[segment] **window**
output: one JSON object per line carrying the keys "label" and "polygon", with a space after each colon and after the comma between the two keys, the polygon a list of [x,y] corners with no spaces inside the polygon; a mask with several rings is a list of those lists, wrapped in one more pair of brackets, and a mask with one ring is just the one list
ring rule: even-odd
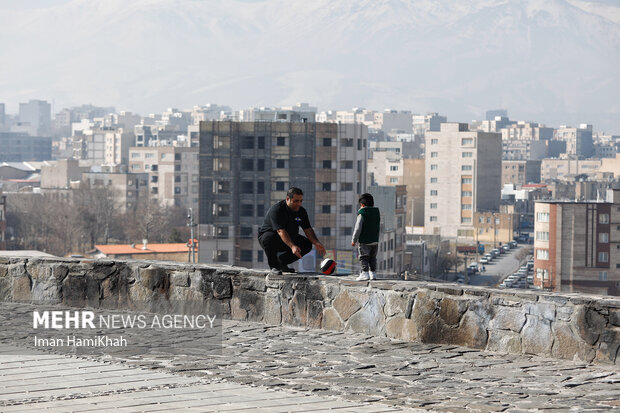
{"label": "window", "polygon": [[344,191],[352,191],[353,189],[353,184],[351,183],[341,183],[341,190]]}
{"label": "window", "polygon": [[609,261],[609,257],[608,252],[599,252],[598,255],[598,261],[601,262],[607,262]]}
{"label": "window", "polygon": [[346,161],[341,162],[341,169],[353,169],[353,161],[348,160]]}
{"label": "window", "polygon": [[461,196],[464,197],[472,197],[473,195],[472,191],[462,191]]}
{"label": "window", "polygon": [[604,224],[608,224],[609,222],[609,214],[599,214],[599,223]]}
{"label": "window", "polygon": [[252,136],[245,136],[241,138],[241,149],[254,149],[254,137]]}
{"label": "window", "polygon": [[277,137],[276,140],[276,145],[279,146],[286,146],[286,142],[285,137]]}
{"label": "window", "polygon": [[464,146],[469,145],[473,145],[473,138],[463,138],[462,141],[462,145]]}
{"label": "window", "polygon": [[323,138],[323,142],[322,146],[327,147],[331,147],[332,145],[332,139],[330,138]]}
{"label": "window", "polygon": [[331,191],[331,183],[327,182],[328,183],[322,183],[322,191]]}
{"label": "window", "polygon": [[286,183],[284,182],[276,182],[275,185],[275,190],[278,191],[285,191],[286,189]]}
{"label": "window", "polygon": [[438,152],[431,152],[431,158],[437,158],[438,156]]}
{"label": "window", "polygon": [[240,211],[240,216],[245,217],[252,217],[254,214],[254,205],[252,204],[241,204]]}
{"label": "window", "polygon": [[257,171],[264,171],[265,169],[265,160],[263,159],[258,159],[257,162]]}
{"label": "window", "polygon": [[464,217],[462,218],[461,219],[461,223],[469,224],[472,223],[472,218],[470,217]]}
{"label": "window", "polygon": [[544,260],[548,260],[549,258],[549,251],[546,249],[537,249],[536,252],[536,259]]}
{"label": "window", "polygon": [[472,210],[472,205],[470,204],[462,204],[461,207],[462,210]]}
{"label": "window", "polygon": [[608,272],[606,271],[600,271],[599,274],[599,281],[607,281],[608,279]]}
{"label": "window", "polygon": [[214,215],[216,215],[220,217],[228,217],[230,214],[230,206],[228,205],[223,204],[219,205],[217,204],[213,204],[214,210]]}
{"label": "window", "polygon": [[549,213],[545,212],[540,212],[538,213],[537,214],[537,221],[540,222],[549,222]]}
{"label": "window", "polygon": [[258,139],[258,149],[264,149],[265,147],[265,137],[263,136],[259,136]]}
{"label": "window", "polygon": [[609,233],[599,233],[599,243],[608,243],[609,241]]}
{"label": "window", "polygon": [[240,193],[245,194],[252,194],[253,192],[253,182],[249,181],[241,181],[240,186]]}
{"label": "window", "polygon": [[181,180],[181,176],[177,175],[176,177],[175,175],[174,182],[181,182],[182,178]]}
{"label": "window", "polygon": [[228,251],[222,250],[217,250],[219,251],[214,251],[215,259],[215,261],[220,262],[228,262]]}
{"label": "window", "polygon": [[248,226],[241,226],[240,229],[240,238],[245,239],[251,239],[253,234],[253,230],[252,227]]}
{"label": "window", "polygon": [[329,227],[322,227],[321,230],[321,235],[324,236],[331,236],[331,228]]}
{"label": "window", "polygon": [[262,249],[257,251],[257,262],[258,262],[262,263],[264,260],[264,253]]}
{"label": "window", "polygon": [[397,184],[398,182],[398,178],[393,177],[392,176],[389,180],[391,184]]}
{"label": "window", "polygon": [[549,241],[549,232],[536,231],[536,240],[541,241]]}
{"label": "window", "polygon": [[254,251],[250,250],[242,249],[240,252],[240,261],[248,262],[252,262],[253,252]]}
{"label": "window", "polygon": [[254,160],[252,159],[241,159],[241,171],[253,171],[254,169]]}
{"label": "window", "polygon": [[430,205],[430,209],[437,209],[437,203],[431,203]]}
{"label": "window", "polygon": [[341,206],[341,213],[352,213],[353,208],[352,205],[345,205]]}
{"label": "window", "polygon": [[390,171],[398,171],[398,166],[390,166]]}
{"label": "window", "polygon": [[345,147],[353,147],[353,139],[351,138],[347,138],[349,139],[342,139],[341,141],[341,145]]}
{"label": "window", "polygon": [[471,184],[472,182],[472,178],[470,177],[464,177],[461,179],[461,183],[464,184]]}
{"label": "window", "polygon": [[438,169],[438,165],[436,164],[431,164],[430,169],[431,170],[436,170]]}
{"label": "window", "polygon": [[259,194],[264,194],[264,189],[265,185],[263,181],[258,181],[257,184],[257,189],[256,193]]}
{"label": "window", "polygon": [[431,145],[433,145],[438,144],[438,139],[431,139]]}
{"label": "window", "polygon": [[436,183],[438,182],[438,178],[436,177],[431,177],[430,180],[431,183]]}
{"label": "window", "polygon": [[473,157],[473,153],[471,152],[462,152],[462,158],[471,158]]}
{"label": "window", "polygon": [[179,187],[175,187],[174,189],[174,193],[176,194],[180,194],[181,192],[181,188]]}
{"label": "window", "polygon": [[331,205],[322,205],[321,209],[321,213],[327,214],[331,213]]}
{"label": "window", "polygon": [[262,204],[258,204],[256,207],[256,216],[259,217],[264,217],[265,213],[264,209],[264,205]]}
{"label": "window", "polygon": [[343,234],[345,236],[351,236],[353,232],[353,228],[351,227],[341,227],[341,234]]}
{"label": "window", "polygon": [[431,190],[430,193],[431,196],[436,196],[438,195],[438,191],[436,190]]}
{"label": "window", "polygon": [[322,163],[322,168],[325,169],[332,169],[331,160],[323,160]]}
{"label": "window", "polygon": [[276,159],[276,163],[275,167],[278,169],[283,169],[287,167],[285,165],[286,163],[284,159],[278,159],[277,161]]}
{"label": "window", "polygon": [[136,152],[134,152],[131,154],[131,158],[139,158],[141,154]]}
{"label": "window", "polygon": [[438,218],[437,220],[437,216],[430,216],[430,222],[437,222]]}
{"label": "window", "polygon": [[462,165],[461,170],[464,171],[471,171],[473,168],[473,166],[471,165]]}
{"label": "window", "polygon": [[540,279],[545,281],[549,280],[549,270],[545,269],[541,269],[539,267],[536,271],[537,279]]}
{"label": "window", "polygon": [[146,153],[145,156],[145,158],[149,159],[154,157],[154,154],[152,153]]}

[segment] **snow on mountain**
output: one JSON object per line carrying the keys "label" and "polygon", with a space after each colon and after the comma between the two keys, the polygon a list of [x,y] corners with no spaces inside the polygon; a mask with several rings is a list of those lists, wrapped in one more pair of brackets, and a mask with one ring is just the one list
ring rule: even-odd
{"label": "snow on mountain", "polygon": [[441,111],[454,120],[478,119],[487,108],[506,107],[513,118],[538,120],[549,124],[591,122],[597,127],[620,134],[620,6],[608,0],[474,0],[460,3],[449,0],[205,0],[105,0],[54,1],[48,6],[11,8],[0,6],[0,101],[16,104],[31,98],[55,99],[55,110],[70,104],[87,103],[110,105],[142,113],[157,112],[168,106],[186,107],[211,101],[239,108],[255,105],[285,105],[301,101],[310,102],[322,109],[341,109],[353,107],[409,109],[418,112]]}

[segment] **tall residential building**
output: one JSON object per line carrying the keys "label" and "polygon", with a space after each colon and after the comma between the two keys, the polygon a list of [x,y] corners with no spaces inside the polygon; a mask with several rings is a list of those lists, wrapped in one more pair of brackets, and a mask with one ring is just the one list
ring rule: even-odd
{"label": "tall residential building", "polygon": [[52,143],[51,138],[47,137],[30,136],[25,133],[11,132],[0,132],[0,162],[14,162],[37,161],[51,160],[52,156]]}
{"label": "tall residential building", "polygon": [[135,207],[141,197],[148,196],[148,179],[149,177],[147,173],[130,173],[114,171],[108,172],[87,172],[82,174],[82,180],[88,188],[94,189],[107,188],[111,190],[119,212],[123,213]]}
{"label": "tall residential building", "polygon": [[575,156],[571,156],[560,159],[552,158],[542,160],[540,168],[541,181],[544,182],[550,181],[556,179],[566,179],[566,178],[584,174],[589,175],[598,173],[601,169],[602,163],[602,159],[579,159]]}
{"label": "tall residential building", "polygon": [[485,132],[500,132],[501,134],[502,129],[506,128],[517,123],[516,121],[512,121],[506,116],[497,116],[491,120],[485,120],[481,122],[479,129]]}
{"label": "tall residential building", "polygon": [[530,183],[539,183],[541,179],[541,161],[537,160],[502,160],[502,187],[507,184],[522,185]]}
{"label": "tall residential building", "polygon": [[566,143],[553,140],[554,128],[549,128],[537,123],[519,121],[515,124],[511,124],[501,129],[503,146],[503,159],[510,160],[539,160],[548,157],[557,157],[561,153],[566,152]]}
{"label": "tall residential building", "polygon": [[[199,221],[200,249],[199,262],[216,262],[256,268],[267,268],[267,263],[257,239],[257,232],[268,209],[275,203],[284,199],[289,186],[299,186],[304,192],[304,205],[317,236],[334,259],[348,263],[338,267],[352,269],[352,250],[350,241],[356,217],[357,198],[366,188],[367,127],[359,124],[318,123],[310,122],[278,122],[260,121],[254,122],[208,121],[200,123],[200,210]],[[304,260],[303,266],[308,271],[314,271],[316,266],[314,250]]]}
{"label": "tall residential building", "polygon": [[413,115],[413,133],[417,136],[424,137],[427,131],[440,131],[440,124],[447,122],[447,116],[442,116],[437,113],[429,113],[426,115]]}
{"label": "tall residential building", "polygon": [[240,111],[238,115],[240,121],[252,122],[257,121],[286,122],[315,122],[317,108],[313,107],[306,103],[299,103],[295,105],[287,107],[267,108],[263,107],[259,108],[252,108]]}
{"label": "tall residential building", "polygon": [[569,155],[575,155],[582,158],[588,158],[594,156],[593,135],[592,125],[588,124],[581,124],[578,128],[574,128],[565,126],[558,128],[555,135],[556,139],[561,140],[566,142],[566,153]]}
{"label": "tall residential building", "polygon": [[499,209],[501,185],[501,134],[492,132],[470,131],[466,123],[442,123],[440,131],[427,132],[426,140],[425,185],[425,233],[436,234],[447,237],[467,237],[474,240],[473,215],[475,211],[495,211]]}
{"label": "tall residential building", "polygon": [[29,124],[29,135],[34,136],[50,136],[51,132],[51,106],[48,102],[39,100],[31,100],[27,103],[19,103],[19,122],[23,124]]}
{"label": "tall residential building", "polygon": [[131,132],[125,132],[123,128],[113,129],[105,131],[105,138],[104,161],[104,165],[127,165],[129,160],[129,148],[135,145],[135,135]]}
{"label": "tall residential building", "polygon": [[500,117],[508,117],[508,111],[505,109],[497,109],[493,110],[490,110],[486,111],[485,115],[485,119],[490,121],[494,119],[499,116]]}
{"label": "tall residential building", "polygon": [[620,217],[620,189],[609,190],[607,202],[573,202],[547,201],[537,202],[535,206],[534,277],[534,287],[561,292],[577,292],[620,296]]}
{"label": "tall residential building", "polygon": [[198,148],[163,146],[158,147],[134,147],[129,150],[129,172],[135,174],[146,173],[150,176],[148,186],[151,199],[157,199],[161,205],[176,206],[198,210],[198,196],[199,177]]}
{"label": "tall residential building", "polygon": [[404,171],[403,172],[403,184],[406,185],[407,198],[406,215],[406,225],[411,226],[424,227],[425,189],[425,159],[405,159],[403,162]]}
{"label": "tall residential building", "polygon": [[69,159],[59,160],[48,165],[41,165],[41,182],[40,187],[44,189],[69,189],[72,182],[80,181],[83,173],[89,171],[88,167],[80,166],[79,161],[70,157]]}

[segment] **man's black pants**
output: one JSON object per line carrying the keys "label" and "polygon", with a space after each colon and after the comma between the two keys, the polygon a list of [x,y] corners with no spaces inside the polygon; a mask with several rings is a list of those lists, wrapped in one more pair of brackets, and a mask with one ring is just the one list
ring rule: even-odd
{"label": "man's black pants", "polygon": [[[267,257],[268,263],[270,268],[281,268],[300,259],[293,254],[291,250],[282,240],[278,233],[272,232],[265,232],[258,237],[259,243],[264,250]],[[296,234],[290,238],[301,250],[301,256],[305,255],[312,250],[312,243],[305,237],[299,234]]]}

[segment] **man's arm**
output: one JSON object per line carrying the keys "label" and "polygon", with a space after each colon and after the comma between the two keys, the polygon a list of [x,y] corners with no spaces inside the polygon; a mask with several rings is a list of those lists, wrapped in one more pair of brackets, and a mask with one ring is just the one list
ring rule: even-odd
{"label": "man's arm", "polygon": [[277,232],[280,237],[285,244],[290,248],[293,254],[300,258],[302,257],[301,254],[301,250],[298,246],[294,244],[287,231],[283,229],[278,229]]}
{"label": "man's arm", "polygon": [[326,251],[324,247],[318,240],[312,227],[307,227],[309,228],[303,229],[303,230],[307,237],[310,241],[315,247],[318,253],[322,256],[326,254]]}
{"label": "man's arm", "polygon": [[360,213],[357,217],[357,218],[354,230],[352,237],[352,246],[354,246],[358,240],[361,233],[363,222],[363,217]]}

